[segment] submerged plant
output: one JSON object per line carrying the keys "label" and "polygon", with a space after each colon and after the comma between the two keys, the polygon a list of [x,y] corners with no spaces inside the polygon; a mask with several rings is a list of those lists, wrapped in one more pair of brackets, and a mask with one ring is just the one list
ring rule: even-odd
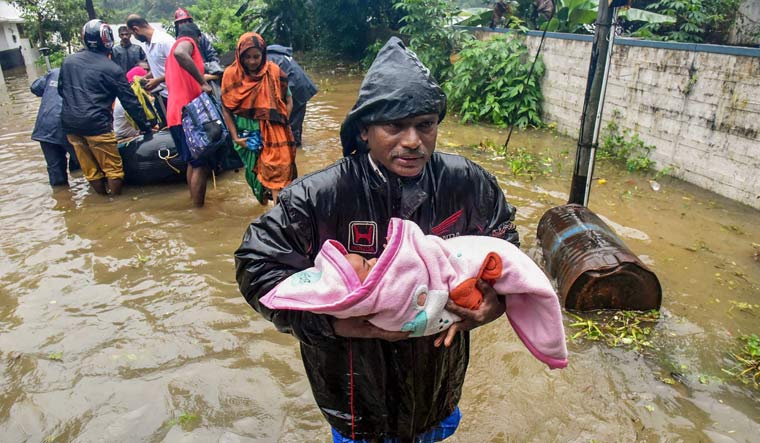
{"label": "submerged plant", "polygon": [[738,336],[740,343],[735,350],[729,353],[734,361],[734,367],[722,369],[726,373],[733,376],[744,383],[752,383],[756,389],[760,389],[760,338],[755,334]]}
{"label": "submerged plant", "polygon": [[178,415],[170,420],[166,422],[164,426],[168,428],[178,425],[184,428],[187,428],[195,422],[198,421],[200,417],[194,414],[187,412],[183,412]]}
{"label": "submerged plant", "polygon": [[552,170],[553,159],[548,154],[544,156],[530,152],[525,147],[507,148],[501,145],[497,145],[493,142],[489,140],[484,140],[479,145],[480,150],[489,150],[502,157],[504,157],[509,168],[513,175],[528,176],[533,177],[537,175],[546,175],[551,174]]}
{"label": "submerged plant", "polygon": [[571,336],[570,340],[604,341],[609,347],[624,347],[638,351],[648,348],[654,348],[651,340],[654,334],[653,326],[660,318],[659,310],[643,311],[600,311],[595,313],[596,319],[586,318],[571,312],[567,313],[577,321],[568,326],[578,331]]}
{"label": "submerged plant", "polygon": [[608,124],[606,128],[597,152],[598,157],[602,159],[610,159],[624,162],[628,171],[646,171],[651,169],[655,166],[655,162],[650,158],[651,152],[655,149],[655,145],[648,145],[639,137],[638,133],[632,133],[630,129],[625,128],[621,128],[614,117]]}

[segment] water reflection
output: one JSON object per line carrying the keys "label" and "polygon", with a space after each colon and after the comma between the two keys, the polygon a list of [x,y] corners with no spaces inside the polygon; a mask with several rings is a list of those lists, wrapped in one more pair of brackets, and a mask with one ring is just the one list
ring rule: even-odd
{"label": "water reflection", "polygon": [[[75,176],[70,189],[50,189],[39,145],[28,140],[39,101],[28,93],[29,78],[8,76],[12,117],[0,121],[0,192],[0,442],[77,441],[220,441],[283,442],[328,441],[327,426],[314,406],[294,339],[276,331],[247,306],[235,286],[232,255],[248,222],[266,209],[256,204],[241,173],[229,172],[219,176],[203,210],[192,210],[185,185],[127,188],[122,198],[110,199],[92,194],[81,176]],[[760,430],[756,391],[726,381],[720,370],[735,336],[757,331],[757,310],[731,310],[732,302],[758,303],[760,267],[752,258],[752,242],[760,238],[757,212],[678,181],[665,179],[659,192],[652,191],[645,176],[632,175],[613,165],[600,163],[596,174],[608,181],[592,189],[591,206],[655,269],[664,287],[664,318],[658,325],[657,350],[647,356],[594,343],[570,343],[571,366],[560,372],[548,372],[527,353],[504,320],[475,331],[470,371],[461,405],[466,416],[453,442],[752,441]],[[492,151],[461,147],[478,143],[485,138],[502,143],[505,131],[457,124],[449,118],[441,128],[438,149],[467,155],[494,173],[518,212],[519,228],[526,250],[534,248],[536,223],[548,208],[565,203],[572,165],[573,141],[546,131],[515,133],[512,144],[552,154],[552,176],[515,177]],[[328,74],[319,78],[322,91],[309,105],[297,167],[303,175],[340,158],[338,126],[354,100],[360,78]],[[661,381],[669,376],[679,379],[673,386]]]}

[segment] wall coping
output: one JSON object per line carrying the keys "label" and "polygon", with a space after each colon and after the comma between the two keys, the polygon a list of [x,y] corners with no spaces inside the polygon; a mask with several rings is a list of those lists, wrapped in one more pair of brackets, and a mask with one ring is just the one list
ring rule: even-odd
{"label": "wall coping", "polygon": [[[627,37],[615,37],[614,45],[627,46],[634,46],[685,51],[713,53],[727,55],[754,57],[760,57],[760,48],[755,48],[721,45],[685,43],[658,41],[639,39]],[[592,42],[594,35],[589,35],[552,32],[546,32],[547,38]],[[513,30],[504,28],[495,28],[453,25],[454,28],[469,31],[475,31],[495,33],[509,33],[518,32]],[[526,33],[529,37],[541,37],[543,31],[531,30]]]}

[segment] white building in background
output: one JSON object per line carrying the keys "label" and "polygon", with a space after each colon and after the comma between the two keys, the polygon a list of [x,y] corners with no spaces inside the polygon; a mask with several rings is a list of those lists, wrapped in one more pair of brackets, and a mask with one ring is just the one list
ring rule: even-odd
{"label": "white building in background", "polygon": [[30,42],[27,38],[22,38],[19,25],[23,25],[24,21],[21,15],[20,11],[6,1],[0,0],[0,66],[4,69],[8,69],[33,64],[38,56],[36,52],[32,50]]}

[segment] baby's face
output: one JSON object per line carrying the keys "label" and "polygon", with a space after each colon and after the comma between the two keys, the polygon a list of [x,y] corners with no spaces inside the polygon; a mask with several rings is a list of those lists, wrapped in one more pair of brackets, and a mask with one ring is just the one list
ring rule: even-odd
{"label": "baby's face", "polygon": [[350,253],[345,255],[348,262],[349,262],[356,273],[360,281],[364,283],[364,281],[371,270],[375,265],[377,261],[377,258],[375,258],[368,260],[357,254]]}

